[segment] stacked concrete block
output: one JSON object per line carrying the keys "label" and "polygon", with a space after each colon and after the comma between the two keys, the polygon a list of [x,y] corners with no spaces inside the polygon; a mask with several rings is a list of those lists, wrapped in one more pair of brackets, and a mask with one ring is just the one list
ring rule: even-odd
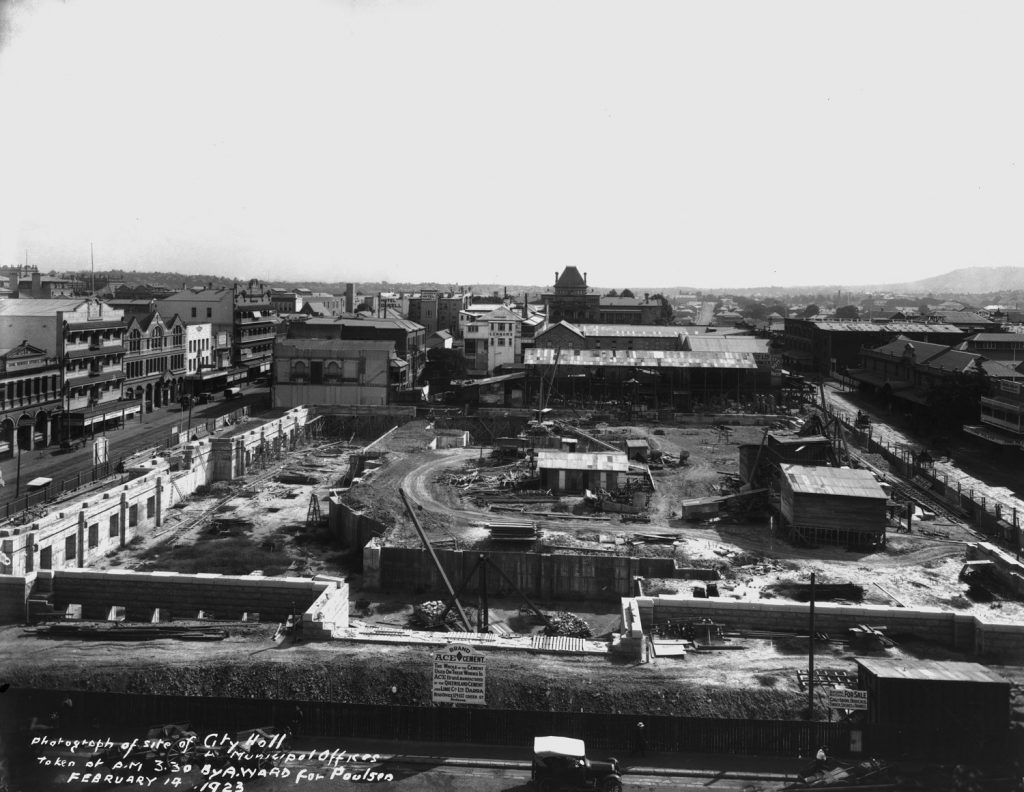
{"label": "stacked concrete block", "polygon": [[26,602],[32,586],[32,580],[23,576],[0,575],[0,623],[7,624],[19,624],[25,622],[26,610]]}
{"label": "stacked concrete block", "polygon": [[[862,624],[887,627],[887,634],[895,638],[911,637],[953,649],[1008,658],[1024,658],[1024,625],[991,622],[977,616],[932,608],[896,608],[866,605],[853,606],[818,602],[815,607],[815,631],[844,636],[849,628]],[[645,629],[669,619],[686,621],[708,618],[731,629],[806,633],[809,626],[809,605],[805,603],[770,601],[742,601],[692,598],[680,596],[636,597],[640,619]]]}
{"label": "stacked concrete block", "polygon": [[316,578],[316,582],[326,586],[317,598],[302,614],[303,628],[303,638],[309,640],[331,640],[335,630],[347,629],[348,625],[349,601],[348,586],[343,580],[331,578]]}
{"label": "stacked concrete block", "polygon": [[144,622],[152,619],[153,611],[159,608],[162,619],[195,619],[200,611],[214,612],[222,620],[240,620],[245,611],[259,612],[265,621],[283,621],[293,612],[302,613],[318,598],[326,584],[303,578],[271,578],[255,576],[227,576],[212,574],[189,575],[163,572],[148,573],[124,571],[61,570],[54,574],[53,599],[60,611],[72,602],[82,604],[84,619],[104,619],[112,606],[125,603],[127,620]]}

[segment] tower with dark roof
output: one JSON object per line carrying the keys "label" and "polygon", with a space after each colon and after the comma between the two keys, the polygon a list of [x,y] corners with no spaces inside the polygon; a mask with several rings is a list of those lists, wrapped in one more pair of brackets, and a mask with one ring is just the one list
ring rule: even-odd
{"label": "tower with dark roof", "polygon": [[599,321],[600,305],[600,296],[591,292],[587,284],[586,273],[581,274],[576,266],[566,266],[560,275],[556,273],[553,293],[543,294],[547,315],[547,320],[550,325],[560,321],[594,323]]}

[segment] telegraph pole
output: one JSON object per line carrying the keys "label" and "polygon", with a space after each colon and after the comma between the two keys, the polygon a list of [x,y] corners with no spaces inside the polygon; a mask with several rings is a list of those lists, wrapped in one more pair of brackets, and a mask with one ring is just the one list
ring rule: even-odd
{"label": "telegraph pole", "polygon": [[814,651],[815,629],[814,617],[815,613],[815,573],[812,572],[810,582],[809,621],[809,638],[808,669],[808,719],[813,721],[814,717]]}

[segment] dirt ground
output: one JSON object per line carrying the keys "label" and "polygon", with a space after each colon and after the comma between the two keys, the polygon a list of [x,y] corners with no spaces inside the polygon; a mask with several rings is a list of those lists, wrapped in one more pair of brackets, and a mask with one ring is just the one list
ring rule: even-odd
{"label": "dirt ground", "polygon": [[[727,435],[712,427],[666,427],[640,426],[618,427],[601,424],[590,433],[612,444],[629,437],[646,437],[652,446],[676,458],[688,451],[688,464],[651,471],[656,488],[649,507],[650,523],[629,522],[620,515],[609,515],[606,521],[538,518],[545,548],[594,548],[604,552],[678,558],[681,566],[716,566],[725,579],[719,586],[723,596],[759,599],[778,583],[805,582],[813,571],[820,582],[861,584],[865,603],[911,607],[937,607],[981,614],[992,620],[1010,622],[1024,620],[1024,603],[1011,600],[973,601],[958,577],[965,558],[965,543],[977,539],[961,526],[938,519],[916,523],[913,534],[890,532],[886,549],[864,553],[839,547],[801,548],[772,533],[771,524],[760,514],[750,519],[725,517],[711,524],[680,520],[683,500],[718,494],[724,481],[739,472],[738,445],[761,443],[764,428],[736,426]],[[397,489],[402,486],[420,508],[416,513],[430,534],[465,547],[487,543],[483,524],[490,519],[518,517],[517,513],[488,511],[461,495],[458,487],[443,483],[444,472],[500,472],[485,450],[474,448],[427,452],[390,451],[388,465],[352,491],[357,499],[394,524],[388,542],[418,544]],[[654,582],[660,592],[688,591],[693,581],[677,579]],[[580,498],[562,498],[562,508],[588,516]],[[676,537],[672,543],[650,543],[636,534],[670,534]],[[546,504],[529,510],[551,509]],[[410,424],[402,430],[416,432]]]}
{"label": "dirt ground", "polygon": [[[649,507],[650,523],[629,522],[621,514],[599,519],[576,498],[562,498],[561,503],[527,507],[529,511],[564,511],[566,519],[535,517],[543,534],[542,545],[547,550],[592,548],[600,552],[677,558],[681,566],[717,567],[724,578],[719,585],[722,596],[758,600],[779,583],[805,582],[813,570],[820,582],[861,584],[865,603],[954,609],[999,621],[1024,621],[1024,603],[1010,600],[974,601],[958,578],[965,556],[964,543],[975,539],[967,530],[939,519],[918,524],[912,534],[890,532],[886,549],[868,553],[830,546],[798,548],[774,533],[763,516],[724,518],[711,524],[680,520],[682,500],[717,494],[722,483],[739,471],[738,445],[761,442],[763,427],[735,427],[726,435],[711,427],[663,427],[643,426],[617,427],[602,424],[589,432],[612,444],[628,437],[646,437],[652,446],[674,457],[688,451],[688,464],[651,471],[656,488]],[[177,569],[181,571],[229,571],[209,566],[219,544],[239,567],[228,572],[302,575],[351,573],[351,565],[324,530],[308,528],[306,518],[314,493],[326,515],[328,491],[347,470],[350,448],[336,445],[304,449],[272,468],[233,483],[213,485],[208,492],[169,510],[161,530],[102,560],[97,568]],[[381,463],[369,469],[344,497],[389,528],[387,543],[420,545],[398,489],[404,489],[429,537],[441,546],[487,547],[486,521],[523,517],[515,512],[486,510],[446,481],[449,473],[493,475],[504,470],[485,447],[425,451],[432,434],[424,422],[413,422],[390,434],[373,449],[386,452]],[[665,593],[689,591],[694,581],[673,579],[648,582],[648,590]],[[281,472],[308,475],[313,484],[284,484],[274,480]],[[653,543],[636,534],[667,534],[672,541]],[[237,552],[231,541],[247,540],[246,552]],[[210,520],[226,520],[219,531],[211,530]]]}
{"label": "dirt ground", "polygon": [[[607,442],[643,435],[667,455],[689,452],[689,465],[653,471],[656,488],[650,507],[651,523],[627,522],[617,515],[605,520],[538,518],[546,546],[591,547],[623,554],[673,556],[683,565],[719,567],[721,597],[769,598],[776,583],[805,582],[813,570],[821,582],[861,584],[866,603],[953,608],[1004,621],[1024,620],[1024,604],[1009,601],[973,602],[957,579],[969,534],[958,534],[956,527],[931,525],[932,533],[890,534],[888,547],[876,553],[857,553],[834,547],[796,548],[773,533],[763,518],[700,524],[680,520],[682,500],[715,494],[724,480],[738,472],[738,444],[761,442],[762,427],[738,427],[726,436],[713,428],[679,427],[601,426],[594,432]],[[430,704],[429,658],[425,649],[375,644],[274,645],[265,630],[240,631],[221,643],[200,646],[163,641],[133,644],[64,642],[24,637],[14,628],[0,631],[0,664],[17,684],[135,691]],[[794,672],[806,666],[806,644],[796,640],[742,639],[743,650],[691,653],[684,659],[656,658],[646,665],[611,657],[566,657],[495,651],[488,667],[489,707],[520,709],[576,709],[724,717],[798,717],[805,701]],[[221,484],[169,511],[160,531],[105,559],[100,566],[223,572],[226,568],[210,568],[211,559],[228,556],[248,573],[257,568],[267,574],[351,574],[350,564],[323,530],[306,527],[313,494],[326,515],[328,492],[347,471],[349,447],[324,445],[300,450],[274,467],[231,484]],[[449,472],[495,471],[488,449],[424,450],[431,435],[423,421],[405,425],[375,448],[386,452],[381,464],[372,466],[345,497],[389,528],[387,542],[418,543],[398,488],[404,489],[432,540],[467,547],[486,542],[483,524],[500,513],[486,511],[447,482]],[[358,576],[352,578],[350,618],[404,628],[412,608],[408,601],[381,601],[379,592],[360,592]],[[568,609],[586,619],[598,637],[618,628],[617,603],[544,603],[545,611]],[[836,642],[818,646],[818,668],[855,669],[847,645]],[[492,602],[491,618],[523,632],[539,629],[519,616],[519,602]],[[917,657],[965,659],[932,647],[903,645],[891,652]],[[647,592],[687,591],[693,580],[645,580]],[[637,533],[672,534],[672,543],[646,543]],[[1024,668],[999,668],[1020,687],[1024,682]],[[563,499],[556,508],[585,513],[579,499]],[[282,474],[308,476],[310,483],[294,484],[274,480]],[[228,542],[244,540],[244,552],[234,552]]]}

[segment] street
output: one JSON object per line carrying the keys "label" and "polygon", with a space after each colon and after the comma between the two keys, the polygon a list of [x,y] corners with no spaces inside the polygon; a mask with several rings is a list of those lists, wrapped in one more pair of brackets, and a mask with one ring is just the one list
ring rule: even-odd
{"label": "street", "polygon": [[[529,769],[441,764],[402,764],[400,760],[385,760],[373,765],[363,763],[337,764],[297,761],[282,765],[276,777],[251,778],[240,775],[203,773],[194,768],[188,773],[159,773],[148,768],[142,770],[86,768],[72,770],[64,766],[34,778],[29,783],[41,785],[32,788],[59,788],[74,792],[102,785],[104,789],[113,790],[173,788],[206,792],[237,792],[242,789],[263,792],[280,792],[297,788],[312,790],[336,790],[343,784],[374,784],[383,789],[432,792],[533,792]],[[656,774],[632,773],[627,770],[623,775],[623,789],[629,792],[659,792],[670,789],[691,792],[699,790],[723,790],[727,792],[742,790],[770,790],[781,784],[777,781],[758,781],[710,776],[668,775],[663,769]],[[103,777],[109,774],[121,778],[121,783],[110,783]],[[89,775],[99,772],[100,780]],[[17,778],[12,789],[19,789]]]}
{"label": "street", "polygon": [[[55,481],[71,478],[92,469],[92,438],[85,445],[73,451],[61,452],[56,445],[24,452],[20,461],[20,489],[18,485],[19,473],[19,461],[16,457],[3,460],[0,465],[4,486],[0,488],[0,507],[26,494],[26,483],[37,477],[51,478]],[[109,456],[112,461],[155,446],[166,447],[172,428],[185,429],[189,419],[189,412],[174,404],[128,420],[125,427],[99,434],[109,440]],[[205,405],[193,406],[191,416],[192,425],[249,406],[251,416],[269,408],[269,386],[245,387],[241,397],[228,401],[218,393],[215,401]]]}
{"label": "street", "polygon": [[[319,738],[263,748],[240,749],[222,744],[235,736],[213,734],[200,737],[188,750],[175,751],[132,750],[140,742],[125,735],[63,735],[36,731],[34,738],[25,733],[24,752],[11,760],[12,790],[63,789],[72,792],[88,789],[126,790],[139,788],[193,790],[205,792],[283,792],[290,789],[335,790],[346,784],[372,784],[391,790],[454,792],[533,792],[529,747],[403,742],[338,738],[336,742]],[[693,792],[700,790],[769,792],[796,778],[797,763],[782,758],[699,754],[652,753],[644,757],[628,756],[619,759],[624,791],[655,792],[671,789]]]}

